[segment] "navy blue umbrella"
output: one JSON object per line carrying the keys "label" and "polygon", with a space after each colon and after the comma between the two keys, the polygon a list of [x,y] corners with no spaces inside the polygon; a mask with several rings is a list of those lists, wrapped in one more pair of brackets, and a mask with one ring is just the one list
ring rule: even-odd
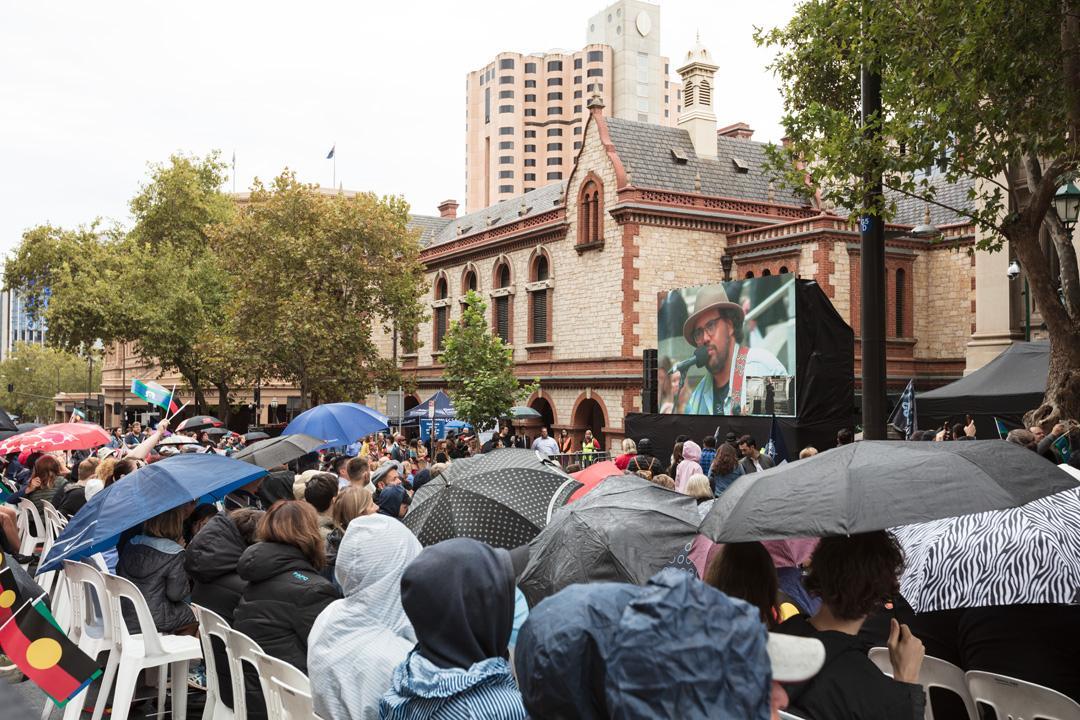
{"label": "navy blue umbrella", "polygon": [[457,413],[453,407],[451,399],[444,392],[440,390],[424,401],[405,412],[404,419],[425,419],[429,417],[429,403],[434,402],[435,406],[435,419],[454,419]]}
{"label": "navy blue umbrella", "polygon": [[302,413],[289,423],[281,435],[305,434],[325,441],[324,447],[329,447],[349,445],[374,432],[388,431],[388,418],[377,411],[361,404],[344,402],[319,405]]}
{"label": "navy blue umbrella", "polygon": [[79,560],[115,546],[123,532],[163,512],[201,498],[219,500],[230,492],[267,474],[266,470],[245,462],[214,454],[181,454],[164,459],[133,472],[93,496],[76,514],[60,534],[52,548],[38,569],[38,574],[60,568],[63,559]]}

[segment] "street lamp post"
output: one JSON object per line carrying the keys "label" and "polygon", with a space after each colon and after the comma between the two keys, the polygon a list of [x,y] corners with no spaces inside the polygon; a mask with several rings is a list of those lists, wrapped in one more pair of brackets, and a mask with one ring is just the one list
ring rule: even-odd
{"label": "street lamp post", "polygon": [[733,265],[733,257],[726,252],[720,258],[721,265],[723,272],[723,279],[726,283],[731,280],[731,272]]}
{"label": "street lamp post", "polygon": [[[862,387],[862,418],[863,438],[870,440],[886,439],[886,363],[885,248],[884,225],[880,216],[883,186],[880,163],[871,168],[867,169],[864,179],[866,194],[864,204],[868,212],[860,220],[861,367]],[[869,143],[875,141],[880,131],[879,126],[882,108],[880,71],[865,62],[861,68],[861,119],[864,135]]]}

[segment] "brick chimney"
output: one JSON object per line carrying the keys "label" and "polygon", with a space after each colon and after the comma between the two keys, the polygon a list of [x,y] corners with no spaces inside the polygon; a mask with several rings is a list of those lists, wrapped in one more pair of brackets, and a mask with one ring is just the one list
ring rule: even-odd
{"label": "brick chimney", "polygon": [[449,219],[456,219],[457,215],[457,209],[459,205],[457,201],[452,199],[448,199],[440,203],[438,207],[440,218]]}
{"label": "brick chimney", "polygon": [[725,137],[748,140],[752,138],[754,131],[746,122],[737,122],[719,129],[716,134],[720,137]]}

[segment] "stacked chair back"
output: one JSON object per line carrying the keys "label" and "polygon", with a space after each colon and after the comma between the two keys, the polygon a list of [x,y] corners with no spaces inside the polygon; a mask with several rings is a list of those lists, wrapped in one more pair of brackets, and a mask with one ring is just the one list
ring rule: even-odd
{"label": "stacked chair back", "polygon": [[[264,679],[264,687],[267,697],[268,720],[310,720],[315,717],[312,705],[310,680],[302,671],[286,662],[260,652],[255,654],[255,659],[260,678]],[[288,692],[283,694],[282,688],[288,688]],[[302,714],[296,714],[298,707]]]}
{"label": "stacked chair back", "polygon": [[[246,682],[244,672],[244,665],[249,666],[257,675],[258,667],[256,661],[256,655],[262,652],[261,647],[247,635],[232,629],[228,630],[226,645],[229,661],[229,671],[232,685],[234,717],[238,720],[247,720],[247,698],[245,694]],[[259,679],[261,693],[265,701],[267,694],[267,680],[261,677]]]}

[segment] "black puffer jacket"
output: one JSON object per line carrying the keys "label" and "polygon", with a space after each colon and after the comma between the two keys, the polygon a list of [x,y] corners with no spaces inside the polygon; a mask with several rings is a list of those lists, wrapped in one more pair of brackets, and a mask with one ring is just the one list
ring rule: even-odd
{"label": "black puffer jacket", "polygon": [[[190,581],[184,569],[184,549],[175,542],[159,538],[137,535],[128,542],[120,555],[116,573],[135,584],[143,594],[159,632],[170,633],[195,622],[194,614],[184,599],[190,595]],[[139,626],[133,609],[125,602],[123,611],[130,631],[137,632]]]}
{"label": "black puffer jacket", "polygon": [[255,640],[266,653],[285,661],[306,672],[308,635],[316,618],[332,601],[341,598],[341,594],[316,570],[299,549],[294,546],[271,542],[260,542],[248,548],[238,562],[239,576],[248,583],[234,614],[234,628]]}
{"label": "black puffer jacket", "polygon": [[242,554],[248,547],[232,519],[227,514],[218,514],[211,518],[193,538],[186,549],[184,565],[193,582],[191,597],[192,602],[215,612],[232,624],[236,607],[240,600],[245,584],[237,572],[237,565]]}

